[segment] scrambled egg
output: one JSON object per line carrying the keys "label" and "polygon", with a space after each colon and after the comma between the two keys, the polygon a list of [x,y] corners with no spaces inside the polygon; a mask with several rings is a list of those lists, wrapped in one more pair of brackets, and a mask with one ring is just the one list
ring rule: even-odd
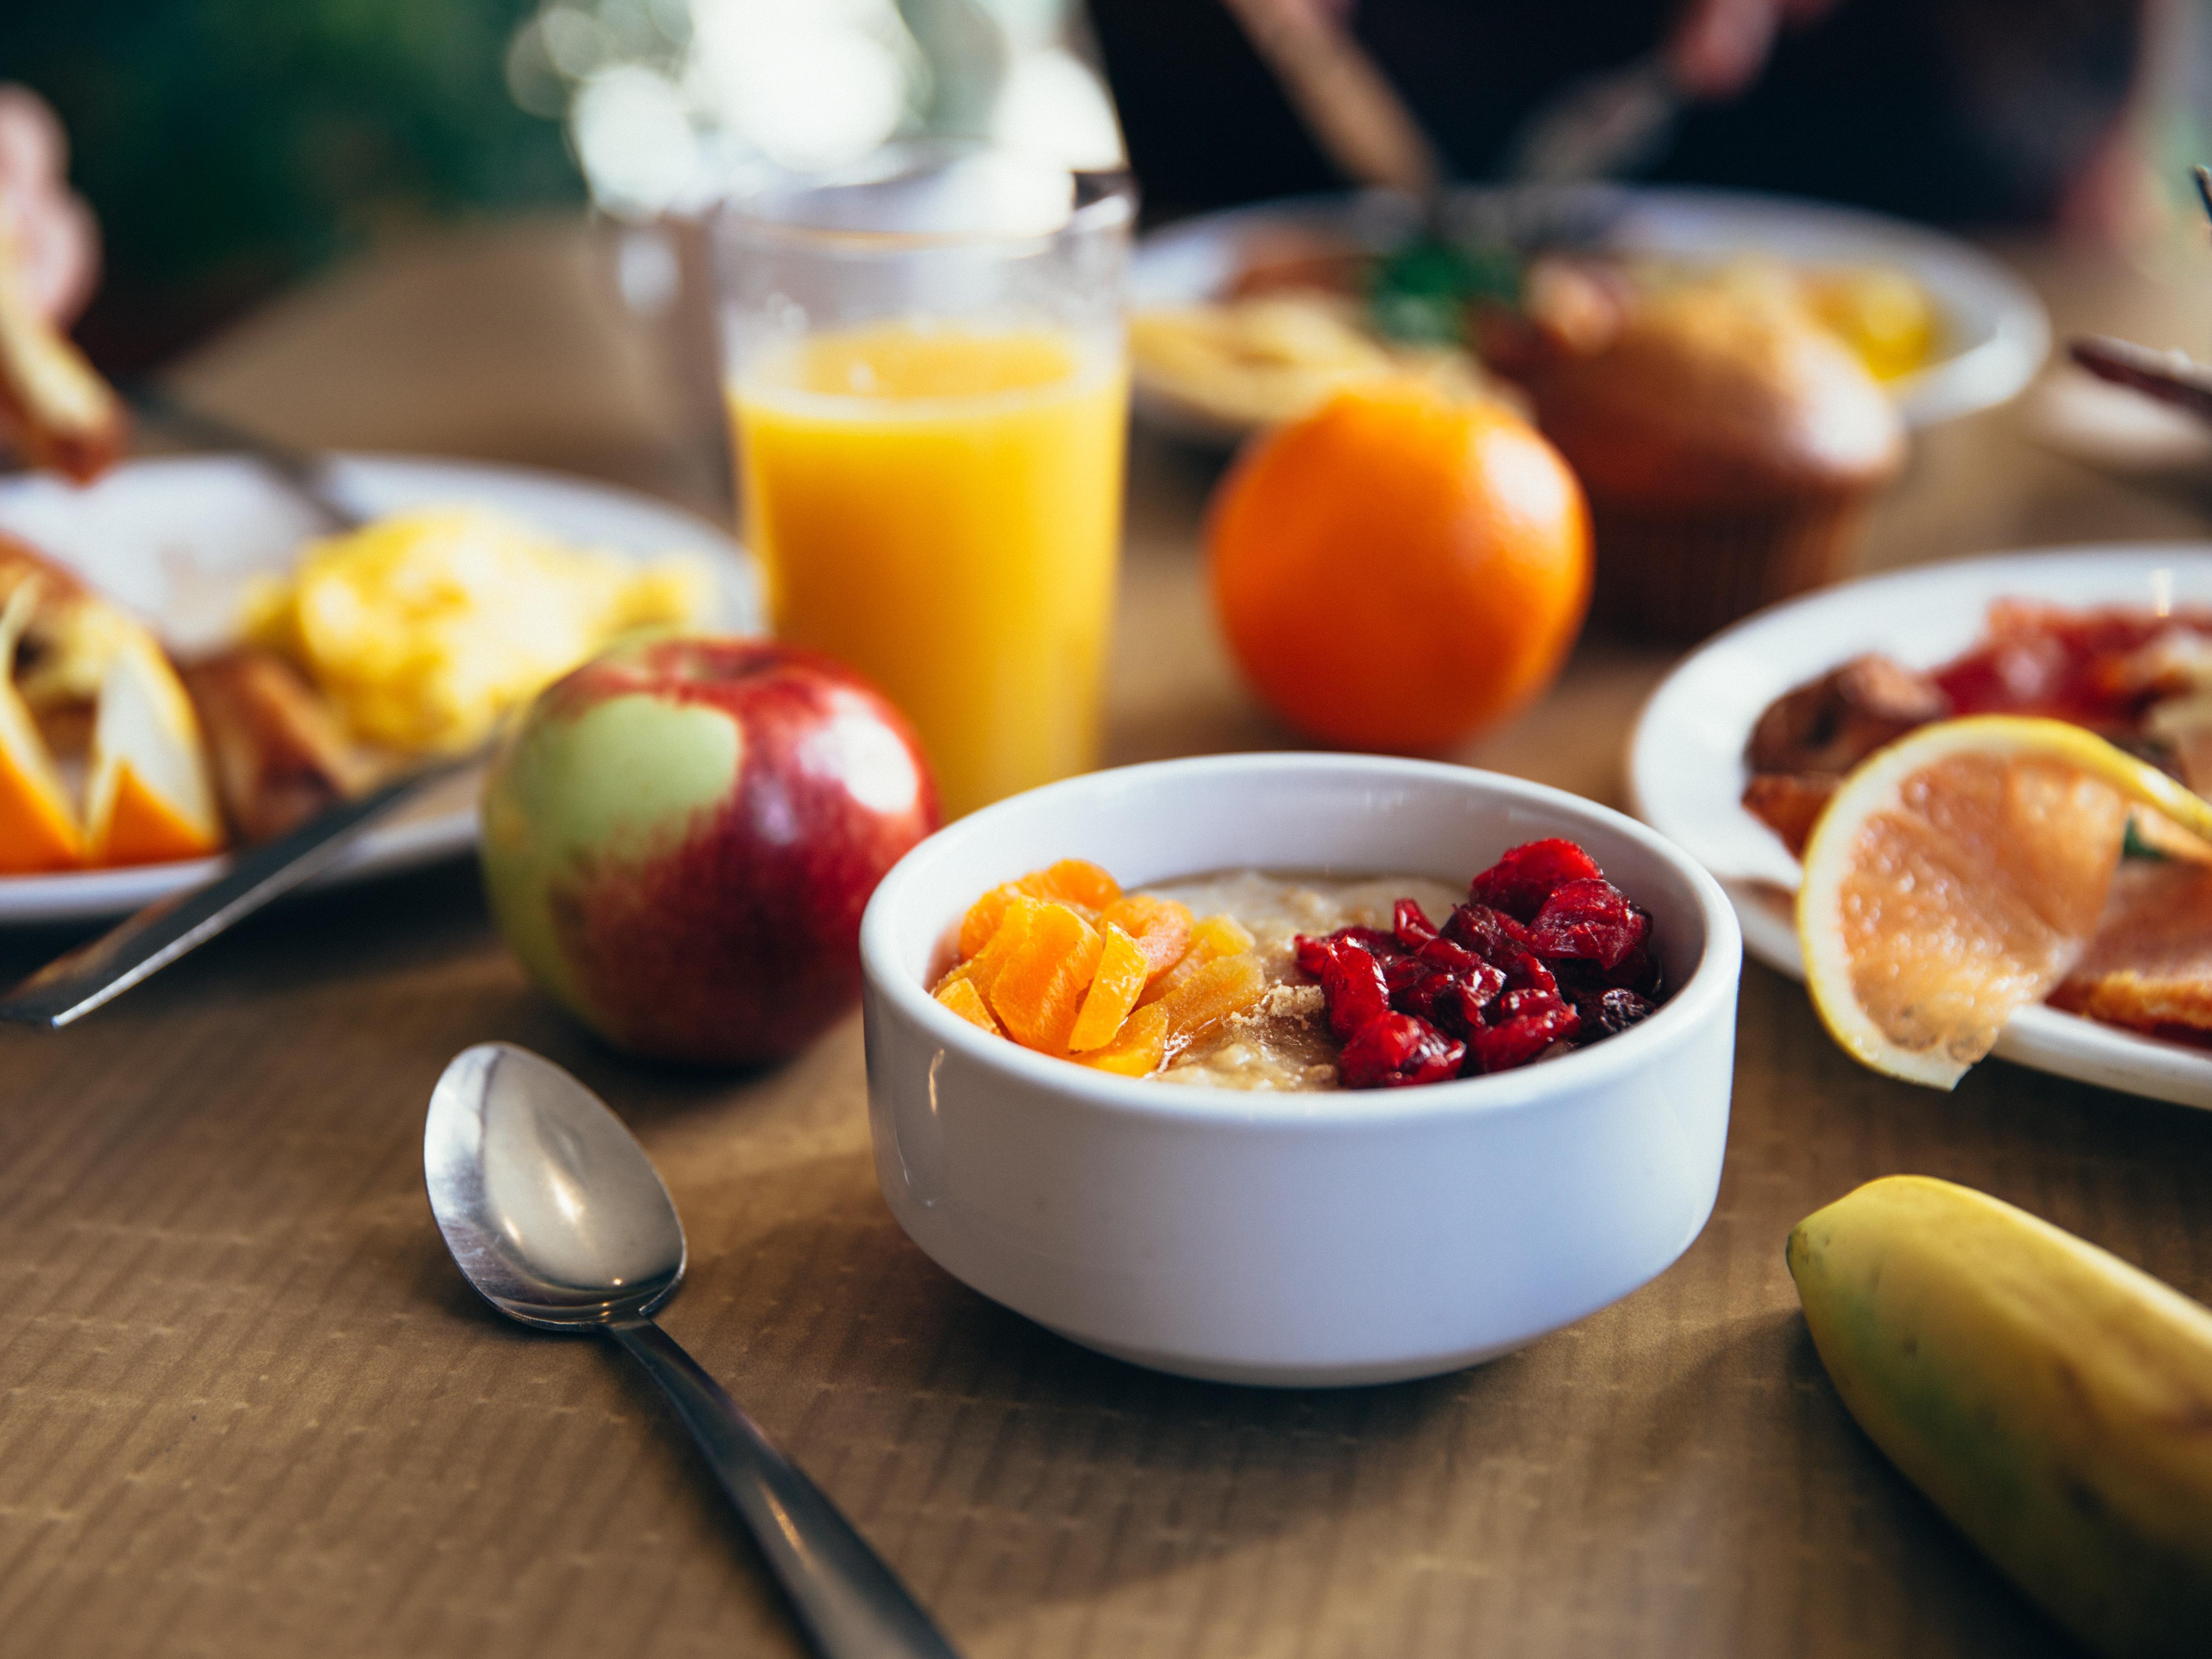
{"label": "scrambled egg", "polygon": [[483,740],[502,714],[623,634],[641,628],[694,624],[706,610],[711,578],[696,561],[676,557],[646,565],[552,542],[511,519],[481,507],[451,507],[399,514],[306,547],[289,578],[264,580],[247,597],[246,637],[292,659],[333,701],[359,738],[399,750],[456,752]]}

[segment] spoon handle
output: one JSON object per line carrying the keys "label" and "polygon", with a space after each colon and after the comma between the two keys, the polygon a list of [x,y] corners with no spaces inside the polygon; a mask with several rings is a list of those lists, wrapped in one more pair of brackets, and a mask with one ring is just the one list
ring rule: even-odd
{"label": "spoon handle", "polygon": [[957,1653],[888,1566],[813,1482],[776,1449],[725,1390],[652,1320],[643,1317],[602,1328],[642,1365],[670,1399],[763,1551],[817,1652],[828,1659],[958,1659]]}

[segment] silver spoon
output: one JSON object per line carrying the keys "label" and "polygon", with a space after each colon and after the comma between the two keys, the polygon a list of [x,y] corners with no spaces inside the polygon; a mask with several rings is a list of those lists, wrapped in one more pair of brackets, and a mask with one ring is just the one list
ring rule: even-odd
{"label": "silver spoon", "polygon": [[514,1044],[482,1043],[460,1053],[434,1088],[425,1127],[424,1166],[431,1206],[445,1241],[468,1281],[505,1315],[554,1331],[602,1333],[637,1360],[666,1394],[757,1540],[816,1650],[829,1659],[957,1659],[954,1649],[884,1563],[823,1493],[648,1315],[675,1292],[686,1263],[684,1237],[673,1204],[642,1148],[611,1110],[563,1068]]}

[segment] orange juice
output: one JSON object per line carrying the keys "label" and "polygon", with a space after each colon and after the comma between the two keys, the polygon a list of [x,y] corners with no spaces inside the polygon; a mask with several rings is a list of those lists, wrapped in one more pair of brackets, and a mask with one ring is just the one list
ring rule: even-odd
{"label": "orange juice", "polygon": [[747,365],[731,391],[749,542],[762,561],[777,635],[838,657],[872,678],[913,720],[932,761],[948,817],[1097,763],[1103,667],[1114,602],[1127,394],[1119,351],[1045,331],[992,332],[915,323],[889,323],[808,337],[781,354]]}

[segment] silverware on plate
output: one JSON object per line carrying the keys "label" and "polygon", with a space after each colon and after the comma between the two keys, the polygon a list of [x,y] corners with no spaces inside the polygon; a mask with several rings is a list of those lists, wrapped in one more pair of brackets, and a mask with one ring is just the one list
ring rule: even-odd
{"label": "silverware on plate", "polygon": [[2075,363],[2100,379],[2128,387],[2204,419],[2212,420],[2212,369],[2178,350],[2159,350],[2110,337],[2087,337],[2069,342],[2069,352]]}
{"label": "silverware on plate", "polygon": [[427,765],[366,795],[338,804],[286,836],[238,854],[224,871],[201,886],[155,901],[106,933],[60,957],[0,998],[0,1020],[52,1030],[69,1025],[333,865],[358,833],[419,791],[482,761],[482,750]]}
{"label": "silverware on plate", "polygon": [[139,416],[167,427],[204,452],[235,452],[257,462],[321,520],[328,531],[343,532],[362,527],[368,517],[336,490],[330,474],[329,456],[284,444],[258,431],[186,403],[152,382],[137,382],[125,388],[128,402]]}
{"label": "silverware on plate", "polygon": [[1566,184],[1619,178],[1638,173],[1660,159],[1669,147],[1686,100],[1662,52],[1655,51],[1625,65],[1576,79],[1551,94],[1524,120],[1506,148],[1505,177],[1515,181],[1538,184]]}
{"label": "silverware on plate", "polygon": [[833,1659],[957,1659],[954,1649],[889,1567],[814,1483],[779,1452],[738,1405],[649,1316],[676,1291],[687,1264],[684,1233],[672,1200],[645,1152],[617,1115],[567,1071],[526,1048],[495,1042],[466,1048],[448,1065],[432,1093],[424,1130],[424,1175],[434,1218],[465,1278],[502,1314],[540,1329],[604,1335],[636,1360],[665,1394],[760,1547],[817,1653]]}

